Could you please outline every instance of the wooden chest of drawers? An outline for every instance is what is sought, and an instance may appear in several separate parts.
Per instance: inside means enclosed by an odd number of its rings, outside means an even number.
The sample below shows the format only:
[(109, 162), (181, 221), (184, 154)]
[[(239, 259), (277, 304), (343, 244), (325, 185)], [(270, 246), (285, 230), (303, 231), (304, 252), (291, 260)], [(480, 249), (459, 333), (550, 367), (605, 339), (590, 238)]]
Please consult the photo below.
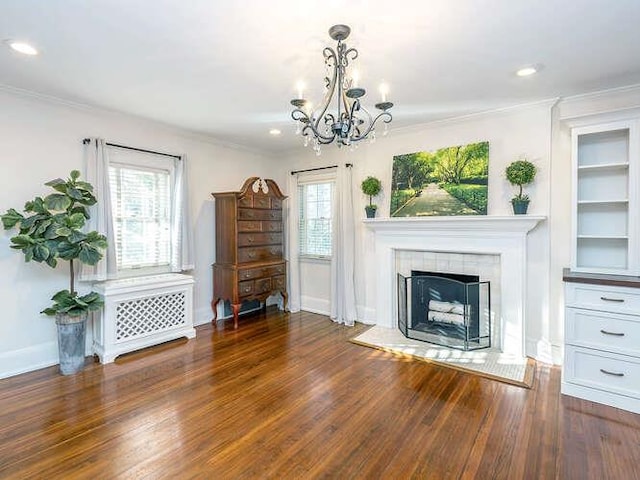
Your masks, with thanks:
[(213, 292), (212, 307), (215, 321), (217, 314), (217, 305), (220, 300), (230, 300), (233, 312), (235, 329), (238, 324), (238, 313), (242, 302), (250, 300), (263, 300), (277, 291), (282, 295), (285, 307), (287, 302), (286, 281), (286, 267), (283, 255), (283, 219), (282, 210), (284, 197), (275, 181), (268, 179), (264, 180), (257, 177), (248, 178), (239, 192), (214, 193), (216, 216), (216, 261), (213, 267)]

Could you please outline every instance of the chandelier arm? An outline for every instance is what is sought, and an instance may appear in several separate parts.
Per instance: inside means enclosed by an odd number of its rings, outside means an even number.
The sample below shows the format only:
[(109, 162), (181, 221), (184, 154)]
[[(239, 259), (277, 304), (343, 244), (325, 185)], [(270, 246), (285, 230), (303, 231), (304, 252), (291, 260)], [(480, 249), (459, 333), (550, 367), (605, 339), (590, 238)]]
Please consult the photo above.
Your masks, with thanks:
[[(354, 61), (358, 57), (358, 53), (357, 49), (352, 47), (348, 49), (344, 52), (345, 66), (348, 66), (349, 60)], [(349, 55), (351, 55), (351, 58), (349, 59)]]
[[(335, 90), (337, 73), (337, 68), (338, 58), (336, 53), (331, 47), (326, 47), (323, 51), (326, 66), (333, 69), (331, 73), (331, 78), (325, 76), (325, 81), (328, 82), (324, 97), (319, 107), (316, 111), (320, 113), (315, 118), (315, 126), (314, 130), (317, 131), (319, 127), (321, 120), (323, 120), (326, 112), (329, 106)], [(333, 65), (331, 62), (333, 59)]]
[(365, 131), (364, 133), (356, 137), (352, 137), (351, 141), (358, 141), (362, 140), (367, 137), (367, 136), (373, 129), (377, 121), (382, 118), (384, 123), (390, 123), (392, 120), (392, 116), (390, 112), (384, 111), (377, 115), (375, 118)]
[[(320, 133), (319, 131), (311, 121), (307, 121), (309, 122), (305, 122), (305, 125), (302, 130), (302, 135), (304, 136), (308, 135), (307, 130), (311, 130), (314, 136), (318, 139), (320, 143), (325, 144), (331, 143), (335, 137), (335, 133), (331, 136), (327, 136)], [(304, 117), (302, 118), (310, 118), (304, 112), (300, 111), (300, 112)]]

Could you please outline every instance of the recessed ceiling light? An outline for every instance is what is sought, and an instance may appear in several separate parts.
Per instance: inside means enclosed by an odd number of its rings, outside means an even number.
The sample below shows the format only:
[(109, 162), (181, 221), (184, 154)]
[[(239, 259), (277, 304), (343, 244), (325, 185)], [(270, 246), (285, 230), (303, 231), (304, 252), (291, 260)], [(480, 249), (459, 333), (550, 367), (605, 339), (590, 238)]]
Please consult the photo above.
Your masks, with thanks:
[(19, 41), (15, 41), (11, 40), (12, 41), (8, 41), (8, 45), (14, 50), (20, 53), (27, 55), (33, 56), (38, 54), (38, 51), (31, 45), (27, 43)]
[(270, 130), (269, 129), (269, 133), (274, 136), (277, 136), (281, 134), (282, 133), (281, 130), (274, 128)]
[(516, 71), (516, 75), (522, 77), (529, 76), (535, 74), (538, 70), (536, 67), (532, 66), (528, 66), (520, 69)]

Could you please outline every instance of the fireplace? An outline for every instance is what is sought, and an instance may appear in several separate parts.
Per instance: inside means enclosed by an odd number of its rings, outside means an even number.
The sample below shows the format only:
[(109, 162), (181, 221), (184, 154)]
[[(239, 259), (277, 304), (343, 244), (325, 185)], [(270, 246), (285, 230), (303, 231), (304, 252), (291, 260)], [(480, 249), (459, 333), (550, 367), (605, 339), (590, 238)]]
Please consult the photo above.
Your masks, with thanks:
[(472, 275), (412, 270), (409, 277), (397, 273), (398, 311), (398, 327), (405, 337), (463, 350), (472, 350), (491, 347), (491, 306), (490, 283), (486, 281), (480, 281), (479, 275)]
[[(372, 234), (375, 254), (376, 300), (372, 314), (373, 321), (378, 325), (389, 328), (397, 328), (397, 272), (409, 277), (412, 269), (427, 271), (456, 272), (475, 275), (471, 268), (479, 268), (481, 280), (489, 280), (491, 284), (492, 319), (491, 332), (491, 347), (517, 357), (524, 357), (525, 329), (527, 262), (527, 233), (546, 218), (532, 215), (498, 216), (480, 216), (374, 219), (363, 221)], [(411, 250), (413, 256), (421, 254), (425, 262), (435, 254), (436, 268), (410, 268), (406, 271), (397, 268), (397, 254)], [(470, 262), (467, 255), (473, 255)]]

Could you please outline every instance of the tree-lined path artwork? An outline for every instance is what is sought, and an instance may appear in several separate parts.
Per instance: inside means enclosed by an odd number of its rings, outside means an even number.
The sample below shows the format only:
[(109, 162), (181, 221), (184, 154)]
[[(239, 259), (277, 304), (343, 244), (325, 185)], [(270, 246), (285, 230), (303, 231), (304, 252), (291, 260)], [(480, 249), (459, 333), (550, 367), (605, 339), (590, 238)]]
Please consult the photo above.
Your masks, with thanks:
[(392, 180), (392, 191), (390, 213), (391, 217), (432, 216), (471, 215), (487, 215), (488, 170), (489, 142), (480, 142), (472, 144), (443, 148), (433, 152), (419, 152), (394, 156)]

